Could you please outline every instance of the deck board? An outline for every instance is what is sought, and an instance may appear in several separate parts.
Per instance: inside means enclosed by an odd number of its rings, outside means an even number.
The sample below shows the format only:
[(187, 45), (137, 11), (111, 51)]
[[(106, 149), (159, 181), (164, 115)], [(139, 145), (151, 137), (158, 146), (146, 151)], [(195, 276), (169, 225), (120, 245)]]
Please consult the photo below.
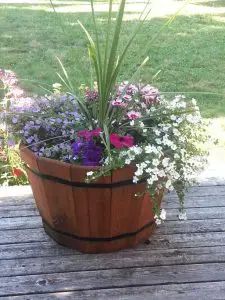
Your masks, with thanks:
[(186, 195), (186, 202), (188, 221), (177, 221), (178, 200), (174, 193), (167, 194), (162, 205), (167, 210), (168, 220), (158, 228), (148, 245), (143, 244), (133, 249), (124, 250), (116, 253), (100, 254), (82, 254), (76, 251), (58, 245), (47, 236), (43, 230), (41, 220), (35, 207), (30, 187), (9, 187), (0, 188), (0, 269), (4, 270), (0, 274), (0, 299), (30, 300), (45, 299), (150, 299), (190, 299), (225, 299), (225, 185), (205, 185), (192, 188)]

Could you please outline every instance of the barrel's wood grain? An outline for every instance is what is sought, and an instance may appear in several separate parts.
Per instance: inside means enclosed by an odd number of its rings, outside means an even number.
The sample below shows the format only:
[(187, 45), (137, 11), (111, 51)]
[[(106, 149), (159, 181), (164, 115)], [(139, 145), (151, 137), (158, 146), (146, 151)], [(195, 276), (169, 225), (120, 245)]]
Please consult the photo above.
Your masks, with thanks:
[[(76, 187), (60, 183), (48, 178), (41, 178), (28, 169), (28, 176), (34, 193), (34, 197), (39, 211), (42, 217), (45, 231), (56, 241), (60, 244), (76, 249), (82, 252), (88, 252), (92, 253), (116, 251), (128, 247), (133, 247), (137, 244), (143, 242), (149, 238), (153, 231), (154, 225), (154, 219), (153, 206), (149, 197), (144, 196), (145, 188), (145, 184), (129, 185), (118, 187), (84, 188)], [(86, 173), (94, 168), (74, 165), (47, 158), (36, 157), (29, 149), (21, 146), (21, 157), (26, 164), (35, 171), (46, 175), (60, 178), (64, 180), (85, 183)], [(128, 180), (132, 180), (135, 168), (132, 165), (127, 167), (114, 171), (108, 176), (99, 178), (98, 183), (104, 184), (117, 183)], [(114, 240), (106, 241), (95, 241), (83, 240), (89, 238), (115, 238)], [(157, 195), (158, 201), (161, 202), (162, 195)], [(132, 233), (132, 236), (124, 236), (123, 235)], [(115, 236), (122, 236), (119, 240)], [(149, 227), (145, 227), (149, 222)], [(33, 228), (30, 223), (30, 228)]]

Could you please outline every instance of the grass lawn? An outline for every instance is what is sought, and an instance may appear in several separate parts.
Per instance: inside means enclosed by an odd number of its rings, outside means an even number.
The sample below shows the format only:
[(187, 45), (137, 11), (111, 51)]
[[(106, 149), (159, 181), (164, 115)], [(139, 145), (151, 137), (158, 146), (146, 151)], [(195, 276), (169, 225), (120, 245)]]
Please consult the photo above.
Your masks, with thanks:
[[(135, 41), (121, 71), (121, 80), (130, 78), (141, 61), (137, 54), (141, 54), (142, 60), (147, 53), (150, 57), (150, 61), (139, 74), (143, 81), (150, 82), (165, 92), (194, 92), (189, 96), (198, 98), (204, 117), (225, 117), (225, 0), (211, 1), (191, 1), (195, 3), (186, 5), (171, 25), (158, 35), (157, 33), (168, 17), (175, 13), (178, 8), (182, 6), (183, 0), (153, 0), (151, 18), (146, 21), (142, 30)], [(55, 57), (57, 56), (62, 60), (75, 84), (78, 86), (83, 83), (89, 84), (90, 79), (90, 65), (87, 57), (86, 40), (77, 22), (78, 18), (86, 26), (88, 30), (92, 31), (92, 25), (88, 2), (82, 1), (55, 1), (59, 17), (64, 26), (64, 33), (47, 0), (33, 1), (33, 4), (25, 4), (26, 1), (6, 1), (0, 0), (0, 68), (10, 69), (14, 71), (21, 80), (21, 85), (29, 92), (39, 93), (43, 91), (35, 84), (29, 80), (35, 80), (45, 85), (60, 81), (55, 73), (60, 70)], [(137, 13), (143, 7), (143, 3), (130, 0), (127, 9), (122, 37), (122, 44), (124, 44), (137, 23)], [(106, 4), (101, 0), (96, 7), (98, 23), (101, 24), (101, 38), (103, 39), (106, 22)], [(198, 92), (208, 92), (218, 94), (198, 94)], [(156, 35), (155, 41), (150, 42), (151, 38)], [(157, 77), (152, 79), (159, 70), (160, 72)]]

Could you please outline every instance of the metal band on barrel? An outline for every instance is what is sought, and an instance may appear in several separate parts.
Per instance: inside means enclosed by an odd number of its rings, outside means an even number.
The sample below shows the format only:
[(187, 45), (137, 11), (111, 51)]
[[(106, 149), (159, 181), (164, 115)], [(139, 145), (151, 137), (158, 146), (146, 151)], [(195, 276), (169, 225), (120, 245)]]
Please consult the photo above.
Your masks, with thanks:
[(111, 183), (91, 183), (81, 182), (71, 181), (57, 177), (51, 175), (45, 174), (31, 168), (27, 165), (25, 165), (26, 169), (39, 177), (43, 179), (49, 180), (58, 183), (75, 187), (82, 188), (116, 188), (124, 186), (135, 185), (143, 183), (147, 182), (146, 181), (145, 178), (137, 182), (139, 183), (135, 183), (131, 180), (133, 179), (117, 182)]

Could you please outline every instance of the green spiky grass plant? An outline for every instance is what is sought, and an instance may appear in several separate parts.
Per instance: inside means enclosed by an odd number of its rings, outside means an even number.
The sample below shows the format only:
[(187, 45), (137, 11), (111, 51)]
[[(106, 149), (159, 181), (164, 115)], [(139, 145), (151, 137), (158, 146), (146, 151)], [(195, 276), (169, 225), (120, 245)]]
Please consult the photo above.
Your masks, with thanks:
[[(115, 27), (111, 40), (110, 38), (112, 31), (112, 5), (113, 1), (109, 0), (109, 7), (107, 19), (107, 32), (104, 45), (100, 44), (98, 28), (97, 26), (94, 8), (94, 1), (92, 0), (91, 1), (92, 18), (94, 27), (94, 38), (92, 38), (90, 34), (83, 24), (78, 19), (78, 23), (86, 35), (88, 42), (88, 51), (91, 62), (95, 72), (98, 89), (99, 99), (97, 109), (90, 112), (82, 99), (77, 99), (79, 105), (81, 110), (85, 115), (90, 126), (93, 127), (93, 119), (98, 121), (97, 125), (104, 129), (108, 128), (110, 132), (110, 125), (112, 120), (113, 110), (110, 106), (109, 100), (114, 91), (115, 84), (123, 61), (128, 50), (151, 10), (148, 8), (150, 1), (147, 2), (144, 9), (139, 18), (139, 23), (132, 34), (120, 55), (118, 55), (118, 50), (126, 0), (121, 0), (115, 23)], [(58, 59), (60, 65), (64, 75), (57, 74), (65, 86), (68, 88), (71, 93), (74, 93), (74, 89), (62, 62)], [(141, 66), (147, 62), (148, 58), (145, 58)], [(50, 0), (52, 6), (55, 13), (56, 11), (52, 1)]]
[[(112, 23), (112, 6), (113, 0), (109, 0), (107, 20), (107, 30), (104, 44), (100, 43), (99, 32), (96, 19), (93, 0), (91, 0), (91, 7), (94, 32), (94, 39), (82, 23), (78, 19), (78, 22), (85, 34), (88, 40), (88, 51), (91, 63), (94, 69), (95, 77), (97, 82), (99, 98), (97, 106), (92, 109), (88, 109), (85, 102), (81, 97), (77, 97), (77, 101), (83, 114), (84, 114), (90, 127), (92, 128), (97, 125), (104, 130), (105, 135), (111, 132), (111, 126), (115, 110), (110, 104), (109, 100), (113, 94), (119, 73), (127, 53), (137, 35), (140, 31), (146, 19), (149, 15), (151, 11), (150, 5), (150, 1), (148, 1), (139, 17), (139, 21), (130, 37), (129, 38), (121, 53), (118, 53), (123, 22), (123, 17), (125, 8), (126, 0), (121, 0), (114, 27)], [(146, 64), (149, 59), (146, 53), (148, 52), (149, 45), (151, 45), (154, 39), (156, 39), (159, 33), (172, 23), (179, 12), (184, 7), (182, 6), (179, 10), (164, 23), (159, 29), (158, 33), (151, 38), (147, 46), (141, 56), (142, 62), (135, 72), (132, 77)], [(66, 70), (59, 58), (57, 58), (63, 72), (63, 75), (57, 73), (62, 82), (70, 92), (74, 95), (74, 89), (70, 79)], [(55, 13), (56, 13), (52, 0), (49, 0), (52, 6)], [(60, 24), (62, 25), (61, 19), (59, 17)], [(97, 124), (92, 121), (97, 120)]]
[[(93, 66), (98, 88), (98, 103), (90, 108), (86, 106), (85, 100), (81, 97), (76, 97), (81, 111), (86, 118), (86, 120), (90, 128), (99, 127), (103, 129), (104, 133), (102, 137), (103, 142), (106, 146), (109, 157), (110, 157), (110, 151), (109, 134), (113, 131), (112, 123), (115, 112), (115, 108), (111, 107), (110, 100), (115, 91), (115, 87), (120, 70), (128, 51), (137, 35), (140, 31), (144, 23), (151, 11), (150, 4), (150, 0), (146, 4), (139, 17), (138, 22), (121, 53), (118, 53), (121, 35), (126, 0), (121, 0), (115, 22), (114, 30), (113, 31), (112, 18), (112, 8), (113, 0), (109, 0), (108, 8), (106, 37), (104, 44), (100, 43), (99, 31), (97, 25), (94, 7), (94, 0), (91, 0), (91, 8), (94, 31), (94, 39), (82, 23), (78, 19), (78, 23), (86, 35), (88, 42), (88, 52), (92, 67)], [(146, 64), (150, 57), (146, 56), (149, 47), (157, 36), (162, 31), (173, 22), (176, 17), (189, 0), (187, 0), (184, 5), (161, 26), (157, 34), (151, 38), (147, 46), (141, 56), (143, 60), (139, 67), (137, 68), (132, 77)], [(74, 88), (66, 70), (59, 58), (57, 58), (63, 72), (63, 75), (57, 73), (59, 77), (68, 90), (74, 95)], [(50, 0), (51, 5), (55, 14), (57, 14), (52, 0)], [(60, 25), (63, 27), (60, 17), (59, 18)], [(61, 29), (65, 32), (64, 28)], [(112, 33), (112, 39), (110, 37)]]

